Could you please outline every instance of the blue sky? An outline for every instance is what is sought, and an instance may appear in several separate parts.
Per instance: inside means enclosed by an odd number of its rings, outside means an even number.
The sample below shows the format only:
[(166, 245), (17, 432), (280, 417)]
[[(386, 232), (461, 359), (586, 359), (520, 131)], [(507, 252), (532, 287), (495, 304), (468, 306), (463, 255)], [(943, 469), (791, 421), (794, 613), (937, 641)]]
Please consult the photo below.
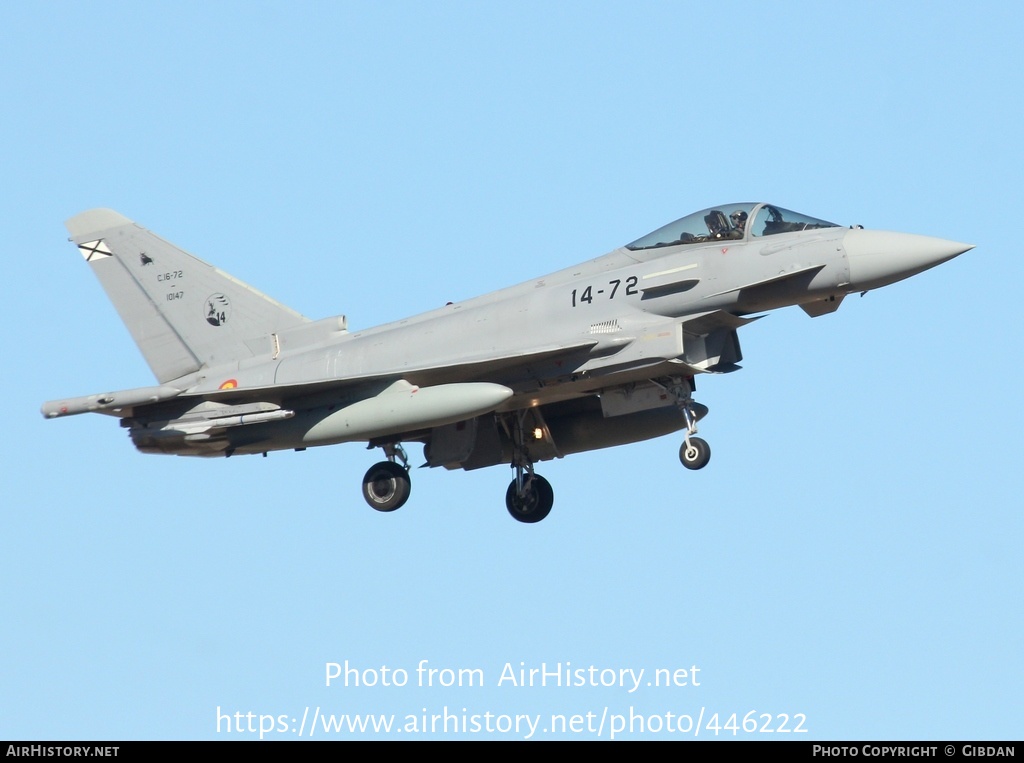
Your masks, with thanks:
[[(1016, 237), (1022, 161), (1018, 138), (1024, 83), (1018, 57), (1024, 14), (1017, 3), (862, 3), (852, 10), (812, 3), (55, 3), (12, 8), (0, 29), (4, 205), (8, 241), (3, 392), (7, 402), (0, 599), (0, 739), (242, 739), (260, 735), (217, 727), (217, 712), (273, 718), (272, 738), (294, 738), (303, 714), (410, 716), (543, 716), (534, 738), (596, 738), (598, 733), (544, 730), (551, 715), (743, 717), (804, 715), (806, 733), (750, 735), (802, 739), (1018, 739), (1022, 646), (1020, 327), (1013, 305), (1024, 274)], [(61, 224), (91, 206), (109, 206), (313, 318), (345, 313), (352, 327), (369, 327), (594, 258), (677, 217), (714, 204), (760, 199), (832, 221), (974, 242), (976, 250), (913, 279), (845, 302), (837, 313), (812, 320), (790, 308), (743, 329), (744, 371), (700, 381), (697, 398), (712, 409), (701, 428), (715, 455), (699, 474), (679, 468), (676, 436), (543, 464), (556, 493), (552, 516), (534, 527), (512, 522), (502, 504), (510, 470), (416, 470), (411, 501), (398, 513), (378, 515), (363, 504), (358, 482), (376, 456), (356, 444), (219, 461), (139, 455), (113, 420), (91, 415), (46, 423), (37, 410), (45, 399), (151, 384), (148, 369)], [(645, 670), (644, 686), (517, 687), (497, 684), (505, 665)], [(407, 686), (324, 686), (327, 663), (410, 672)], [(479, 669), (484, 686), (417, 687), (415, 670), (422, 660), (439, 669)], [(329, 733), (318, 738), (518, 738), (522, 732)], [(654, 670), (696, 667), (700, 686), (647, 687)], [(687, 737), (635, 727), (630, 739)]]

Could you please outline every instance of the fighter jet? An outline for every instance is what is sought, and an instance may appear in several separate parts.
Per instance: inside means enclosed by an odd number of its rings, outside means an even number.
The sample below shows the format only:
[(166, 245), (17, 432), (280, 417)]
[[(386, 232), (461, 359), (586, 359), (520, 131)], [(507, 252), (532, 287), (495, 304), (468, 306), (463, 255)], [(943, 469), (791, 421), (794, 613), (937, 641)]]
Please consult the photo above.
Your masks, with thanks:
[(228, 457), (357, 441), (382, 450), (385, 459), (368, 468), (361, 487), (366, 503), (382, 513), (399, 509), (411, 495), (410, 462), (404, 444), (422, 443), (426, 466), (468, 470), (503, 464), (515, 469), (506, 493), (506, 509), (522, 523), (544, 520), (553, 506), (553, 488), (534, 468), (538, 462), (683, 431), (679, 457), (686, 469), (702, 469), (710, 460), (710, 445), (695, 434), (708, 409), (693, 399), (696, 376), (736, 372), (742, 357), (737, 330), (773, 309), (797, 305), (813, 318), (836, 311), (846, 295), (882, 287), (933, 267), (971, 249), (971, 245), (924, 236), (844, 227), (763, 202), (719, 205), (691, 214), (593, 260), (508, 288), (374, 328), (350, 330), (344, 316), (312, 321), (177, 247), (110, 209), (93, 209), (67, 220), (69, 235), (109, 296), (156, 377), (157, 385), (46, 402), (41, 409), (46, 419), (92, 411), (117, 416), (137, 449), (145, 453)]

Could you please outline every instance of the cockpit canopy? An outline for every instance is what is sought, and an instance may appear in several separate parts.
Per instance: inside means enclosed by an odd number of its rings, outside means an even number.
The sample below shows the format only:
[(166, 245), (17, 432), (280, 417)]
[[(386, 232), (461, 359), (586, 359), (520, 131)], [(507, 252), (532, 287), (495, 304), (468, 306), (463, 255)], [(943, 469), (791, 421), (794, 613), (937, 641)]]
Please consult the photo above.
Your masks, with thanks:
[(744, 240), (749, 232), (750, 236), (756, 237), (821, 228), (839, 227), (837, 224), (814, 218), (771, 205), (752, 203), (740, 203), (713, 207), (689, 215), (660, 228), (627, 245), (628, 249), (635, 251), (662, 247), (704, 243), (728, 240)]

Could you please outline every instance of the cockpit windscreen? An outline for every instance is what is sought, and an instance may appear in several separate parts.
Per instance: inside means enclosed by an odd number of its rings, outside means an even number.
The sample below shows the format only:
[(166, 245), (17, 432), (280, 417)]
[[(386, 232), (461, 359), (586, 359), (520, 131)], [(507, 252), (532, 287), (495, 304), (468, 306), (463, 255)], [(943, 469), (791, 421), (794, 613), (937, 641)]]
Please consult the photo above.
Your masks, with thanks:
[(813, 229), (839, 227), (834, 223), (814, 218), (767, 204), (761, 207), (756, 214), (753, 224), (750, 229), (753, 236), (766, 236), (781, 233), (794, 232)]
[(768, 204), (740, 203), (708, 208), (677, 220), (627, 245), (628, 249), (635, 251), (663, 247), (745, 239), (748, 232), (752, 236), (757, 237), (822, 228), (840, 227), (835, 224)]
[(722, 240), (739, 240), (744, 238), (744, 230), (750, 214), (757, 204), (751, 203), (741, 203), (710, 208), (689, 215), (666, 225), (627, 245), (629, 250), (639, 250), (687, 244), (696, 244)]

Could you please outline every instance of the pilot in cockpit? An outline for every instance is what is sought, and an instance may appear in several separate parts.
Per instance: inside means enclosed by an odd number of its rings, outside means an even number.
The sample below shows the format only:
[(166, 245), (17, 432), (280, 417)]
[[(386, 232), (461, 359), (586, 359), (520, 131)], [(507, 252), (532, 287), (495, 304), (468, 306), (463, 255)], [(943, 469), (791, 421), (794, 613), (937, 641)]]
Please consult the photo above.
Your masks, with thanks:
[(742, 210), (736, 210), (730, 214), (728, 220), (722, 210), (712, 210), (703, 218), (708, 229), (710, 240), (719, 240), (726, 239), (739, 240), (744, 238), (744, 231), (748, 213)]
[(748, 216), (747, 212), (742, 210), (736, 210), (730, 214), (730, 220), (736, 233), (738, 233), (737, 238), (743, 238), (745, 230), (745, 226)]

